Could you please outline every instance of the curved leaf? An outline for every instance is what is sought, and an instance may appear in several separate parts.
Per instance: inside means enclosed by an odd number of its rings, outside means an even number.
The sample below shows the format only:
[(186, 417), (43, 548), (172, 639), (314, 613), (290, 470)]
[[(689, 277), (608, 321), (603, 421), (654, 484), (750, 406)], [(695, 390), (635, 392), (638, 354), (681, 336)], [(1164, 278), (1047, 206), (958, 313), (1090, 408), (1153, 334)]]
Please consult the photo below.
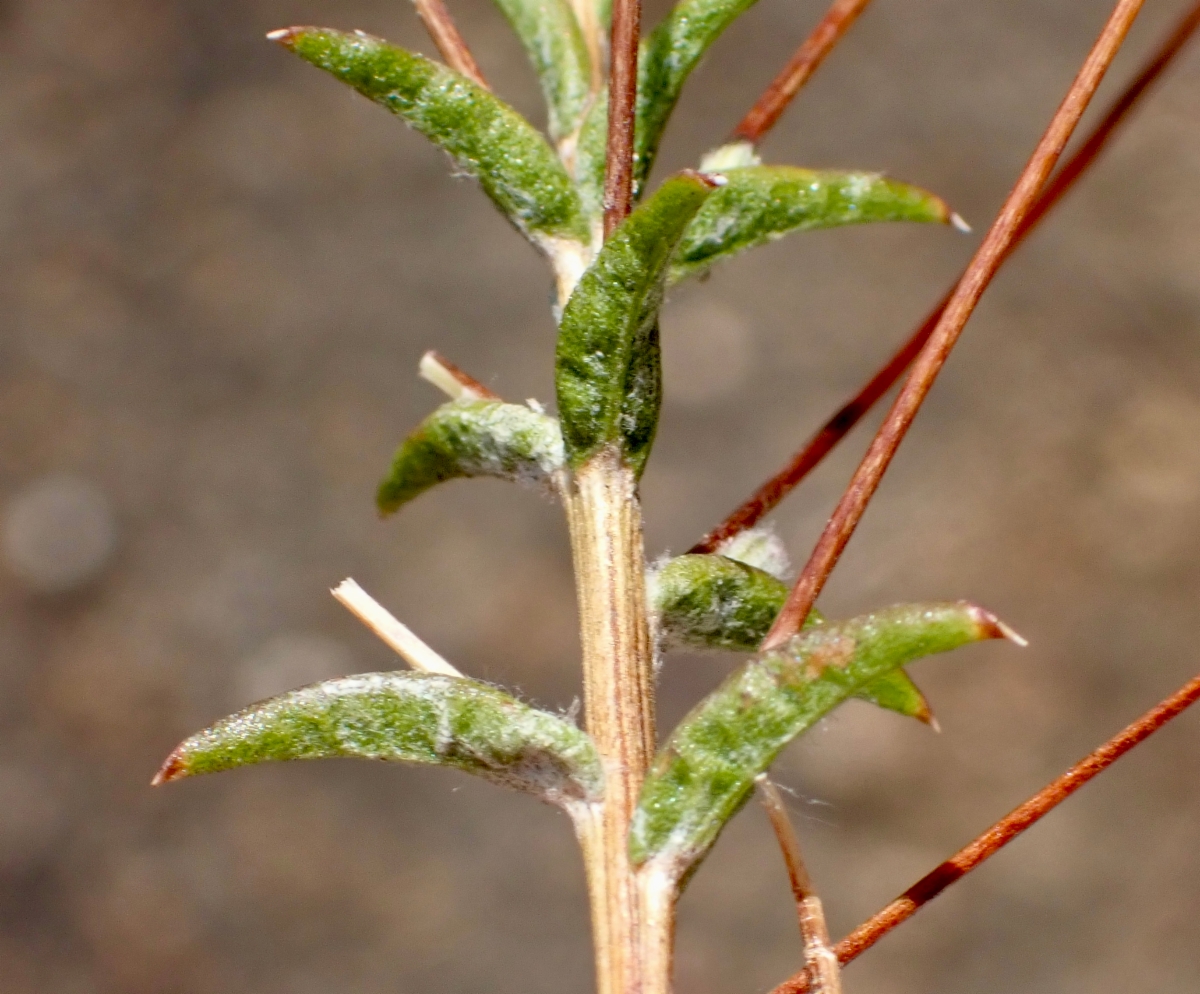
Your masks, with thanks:
[(519, 37), (540, 80), (548, 108), (550, 137), (557, 142), (577, 131), (589, 104), (591, 77), (591, 61), (579, 23), (568, 0), (495, 0)]
[(570, 722), (526, 705), (494, 687), (462, 678), (413, 672), (369, 673), (326, 681), (293, 691), (252, 706), (187, 739), (172, 752), (155, 778), (154, 784), (263, 762), (338, 757), (351, 757), (450, 766), (532, 793), (558, 806), (599, 799), (603, 790), (602, 767), (590, 737)]
[[(648, 573), (648, 600), (662, 648), (721, 649), (743, 652), (755, 652), (787, 599), (789, 588), (781, 579), (732, 556), (688, 554), (670, 560)], [(931, 725), (933, 714), (924, 695), (901, 668), (868, 682), (852, 696)], [(744, 547), (752, 554), (766, 550), (774, 560), (778, 554), (761, 535), (757, 541), (748, 540)], [(806, 628), (825, 622), (815, 609), (806, 621)], [(738, 551), (736, 539), (727, 544)]]
[(270, 36), (312, 64), (327, 71), (396, 114), (448, 153), (459, 169), (476, 176), (491, 199), (529, 239), (547, 250), (557, 238), (587, 243), (590, 232), (578, 195), (562, 164), (542, 135), (523, 117), (497, 97), (444, 65), (362, 33), (349, 34), (325, 28), (295, 27)]
[(728, 182), (709, 199), (685, 233), (672, 267), (672, 281), (702, 272), (718, 260), (796, 231), (882, 221), (950, 222), (951, 214), (944, 200), (927, 191), (874, 173), (810, 170), (787, 166), (746, 166), (723, 171)]
[(713, 189), (713, 184), (700, 174), (688, 172), (668, 179), (651, 199), (636, 209), (605, 243), (591, 267), (583, 275), (562, 313), (556, 360), (556, 391), (568, 461), (575, 469), (604, 448), (619, 446), (626, 461), (639, 475), (652, 445), (661, 397), (661, 359), (657, 322), (669, 260), (682, 232)]
[(390, 472), (377, 491), (377, 504), (382, 513), (389, 514), (434, 485), (452, 478), (490, 476), (542, 487), (551, 487), (554, 473), (563, 468), (564, 461), (562, 437), (556, 420), (523, 406), (487, 399), (461, 399), (442, 405), (407, 438), (396, 453)]
[(977, 641), (1011, 634), (991, 613), (966, 602), (948, 604), (903, 605), (843, 622), (819, 624), (796, 635), (784, 649), (753, 659), (728, 678), (681, 722), (659, 753), (645, 782), (630, 832), (630, 854), (636, 865), (655, 858), (679, 880), (689, 874), (712, 846), (726, 822), (743, 805), (752, 790), (755, 777), (767, 770), (783, 747), (869, 683), (918, 658)]
[[(659, 636), (664, 647), (680, 646), (696, 649), (716, 648), (742, 652), (755, 652), (787, 598), (788, 586), (764, 571), (746, 563), (718, 555), (688, 554), (671, 559), (649, 573), (648, 603), (658, 623)], [(807, 620), (810, 625), (817, 621), (815, 613)]]
[(753, 4), (756, 0), (680, 0), (643, 43), (639, 54), (638, 91), (634, 170), (635, 196), (649, 175), (666, 125), (688, 77), (709, 47), (736, 18)]

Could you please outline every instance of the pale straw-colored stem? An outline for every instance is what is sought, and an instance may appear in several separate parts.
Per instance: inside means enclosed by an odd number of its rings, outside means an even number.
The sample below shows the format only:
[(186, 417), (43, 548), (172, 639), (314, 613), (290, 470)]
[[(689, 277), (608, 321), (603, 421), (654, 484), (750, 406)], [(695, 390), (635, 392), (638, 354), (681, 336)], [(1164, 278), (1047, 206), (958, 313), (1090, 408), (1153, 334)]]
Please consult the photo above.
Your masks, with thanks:
[(397, 619), (373, 598), (354, 579), (348, 578), (331, 591), (334, 597), (356, 616), (383, 641), (409, 663), (413, 669), (427, 673), (461, 677), (461, 673)]

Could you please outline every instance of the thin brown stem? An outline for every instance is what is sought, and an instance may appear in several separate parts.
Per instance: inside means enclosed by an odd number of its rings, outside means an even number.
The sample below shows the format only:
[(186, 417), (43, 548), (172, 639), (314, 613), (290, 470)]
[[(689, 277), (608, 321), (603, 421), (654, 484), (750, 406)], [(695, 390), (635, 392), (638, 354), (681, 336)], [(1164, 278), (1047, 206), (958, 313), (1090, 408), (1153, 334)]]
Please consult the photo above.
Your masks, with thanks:
[(418, 15), (442, 56), (449, 66), (484, 89), (490, 89), (470, 50), (457, 28), (442, 0), (414, 0)]
[[(813, 435), (785, 466), (691, 549), (691, 553), (714, 552), (721, 543), (755, 524), (776, 507), (806, 477), (897, 381), (931, 335), (947, 304), (953, 287), (887, 363)], [(1082, 143), (1060, 168), (1041, 192), (1020, 227), (1009, 250), (1009, 255), (1076, 183), (1098, 157), (1116, 131), (1144, 95), (1200, 28), (1200, 2), (1187, 12)]]
[[(952, 884), (969, 873), (1004, 846), (1020, 835), (1096, 776), (1200, 699), (1200, 676), (1197, 676), (1053, 781), (915, 884), (836, 945), (835, 950), (842, 966), (851, 962)], [(770, 994), (802, 994), (810, 989), (805, 972), (799, 972), (776, 987)]]
[(604, 231), (606, 239), (631, 211), (632, 201), (634, 135), (641, 0), (613, 0), (606, 165), (604, 196)]
[(777, 838), (784, 860), (796, 905), (800, 931), (803, 943), (809, 989), (814, 994), (841, 994), (840, 969), (837, 957), (831, 946), (828, 930), (821, 900), (814, 887), (802, 857), (798, 838), (778, 788), (764, 773), (756, 779), (762, 802)]
[(921, 350), (906, 381), (817, 544), (783, 608), (762, 644), (764, 649), (778, 648), (799, 630), (866, 509), (890, 463), (979, 300), (1010, 249), (1023, 217), (1027, 215), (1145, 0), (1119, 0), (1101, 34), (959, 284), (925, 346)]
[(808, 80), (866, 7), (871, 0), (835, 0), (829, 10), (733, 131), (730, 141), (745, 141), (755, 144), (773, 127), (798, 92)]

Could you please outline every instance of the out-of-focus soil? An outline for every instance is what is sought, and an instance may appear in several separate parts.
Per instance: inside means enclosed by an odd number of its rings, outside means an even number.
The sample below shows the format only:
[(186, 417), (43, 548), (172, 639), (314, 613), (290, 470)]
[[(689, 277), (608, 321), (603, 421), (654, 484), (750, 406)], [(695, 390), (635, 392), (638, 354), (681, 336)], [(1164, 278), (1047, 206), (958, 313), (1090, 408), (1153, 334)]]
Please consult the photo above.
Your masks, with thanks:
[[(329, 597), (328, 588), (351, 575), (462, 669), (564, 710), (579, 689), (573, 584), (562, 517), (550, 502), (495, 482), (451, 483), (380, 522), (371, 495), (396, 443), (440, 398), (414, 375), (420, 353), (435, 346), (508, 397), (552, 399), (552, 324), (545, 269), (469, 181), (449, 179), (444, 158), (387, 115), (263, 40), (266, 30), (306, 21), (367, 30), (430, 51), (411, 9), (400, 1), (3, 0), (0, 4), (0, 578), (0, 986), (6, 994), (300, 994), (447, 991), (536, 994), (591, 989), (583, 881), (567, 821), (548, 808), (456, 774), (348, 762), (261, 768), (151, 791), (149, 777), (179, 738), (256, 698), (325, 676), (395, 667), (395, 659)], [(1091, 176), (989, 290), (822, 602), (836, 616), (908, 599), (972, 597), (997, 611), (1032, 643), (976, 647), (914, 667), (942, 722), (942, 734), (853, 703), (790, 750), (779, 765), (838, 935), (1196, 670), (1200, 535), (1200, 52), (1185, 57)], [(650, 554), (683, 550), (788, 454), (896, 345), (969, 257), (1108, 12), (1105, 0), (877, 0), (765, 145), (770, 161), (877, 169), (937, 189), (977, 228), (974, 236), (925, 227), (878, 227), (797, 236), (737, 260), (670, 299), (663, 319), (668, 400), (644, 493)], [(1100, 994), (1123, 989), (1192, 994), (1200, 971), (1200, 713), (1183, 718), (850, 969), (847, 990), (893, 994)], [(732, 825), (681, 902), (679, 994), (754, 994), (795, 969), (800, 951), (782, 870), (762, 814), (751, 806)], [(717, 144), (821, 12), (819, 0), (763, 0), (717, 46), (691, 83), (664, 151), (660, 176)], [(540, 114), (535, 82), (498, 12), (482, 0), (451, 3), (490, 80), (524, 112)], [(862, 430), (775, 517), (795, 557), (802, 559), (866, 442)], [(659, 693), (664, 732), (733, 664), (717, 656), (668, 658)], [(1112, 95), (1182, 5), (1150, 4), (1103, 93)]]

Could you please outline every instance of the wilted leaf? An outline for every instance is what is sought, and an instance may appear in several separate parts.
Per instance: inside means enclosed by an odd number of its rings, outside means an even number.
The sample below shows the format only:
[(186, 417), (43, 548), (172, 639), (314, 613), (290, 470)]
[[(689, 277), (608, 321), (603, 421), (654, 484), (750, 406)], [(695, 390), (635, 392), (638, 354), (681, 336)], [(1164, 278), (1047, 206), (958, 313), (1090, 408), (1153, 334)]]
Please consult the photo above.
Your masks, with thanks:
[(433, 412), (402, 444), (394, 458), (390, 472), (378, 489), (377, 505), (384, 514), (391, 513), (437, 483), (460, 477), (492, 476), (536, 486), (550, 487), (554, 473), (562, 468), (564, 461), (562, 437), (557, 420), (523, 406), (492, 400), (466, 399), (446, 403)]
[(661, 357), (657, 324), (668, 263), (682, 231), (712, 191), (713, 185), (698, 173), (684, 173), (667, 180), (651, 199), (636, 209), (605, 243), (593, 264), (584, 274), (562, 312), (556, 362), (557, 397), (568, 461), (575, 468), (606, 447), (620, 446), (624, 459), (639, 475), (652, 445), (661, 397)]
[(729, 182), (714, 193), (689, 226), (672, 266), (672, 281), (702, 272), (721, 259), (796, 231), (882, 221), (949, 222), (951, 215), (945, 202), (928, 191), (872, 173), (810, 170), (786, 166), (751, 166), (730, 169), (722, 173)]
[(554, 151), (539, 132), (516, 111), (483, 88), (441, 64), (362, 33), (348, 34), (325, 28), (298, 27), (274, 33), (271, 37), (313, 64), (325, 70), (392, 111), (448, 153), (460, 169), (477, 177), (492, 200), (534, 243), (551, 252), (556, 240), (588, 241), (591, 233), (575, 188)]
[[(789, 591), (787, 584), (768, 573), (732, 556), (691, 554), (674, 558), (651, 570), (648, 576), (648, 600), (662, 648), (721, 649), (744, 652), (756, 651), (785, 602)], [(869, 682), (851, 695), (881, 707), (931, 724), (933, 715), (923, 694), (901, 668)], [(749, 538), (742, 549), (733, 540), (724, 547), (752, 554), (768, 552), (773, 560), (779, 553), (771, 549), (772, 535)], [(808, 617), (805, 627), (825, 623), (822, 617), (815, 609)]]
[(554, 141), (560, 141), (578, 129), (588, 105), (591, 76), (590, 58), (580, 26), (568, 0), (495, 0), (520, 38), (540, 81), (549, 112), (549, 132)]
[(351, 676), (311, 685), (252, 706), (185, 740), (171, 753), (153, 782), (157, 783), (269, 761), (346, 757), (451, 766), (533, 793), (557, 805), (597, 800), (603, 792), (602, 768), (591, 739), (571, 722), (525, 705), (494, 687), (461, 678), (410, 672), (391, 672)]
[(976, 641), (1009, 635), (1008, 630), (989, 612), (967, 603), (903, 605), (847, 621), (813, 626), (794, 637), (784, 648), (749, 661), (704, 700), (681, 722), (659, 753), (646, 780), (631, 829), (631, 858), (639, 865), (653, 858), (678, 879), (686, 877), (712, 846), (724, 825), (749, 797), (756, 776), (766, 771), (783, 747), (869, 683), (918, 658)]

